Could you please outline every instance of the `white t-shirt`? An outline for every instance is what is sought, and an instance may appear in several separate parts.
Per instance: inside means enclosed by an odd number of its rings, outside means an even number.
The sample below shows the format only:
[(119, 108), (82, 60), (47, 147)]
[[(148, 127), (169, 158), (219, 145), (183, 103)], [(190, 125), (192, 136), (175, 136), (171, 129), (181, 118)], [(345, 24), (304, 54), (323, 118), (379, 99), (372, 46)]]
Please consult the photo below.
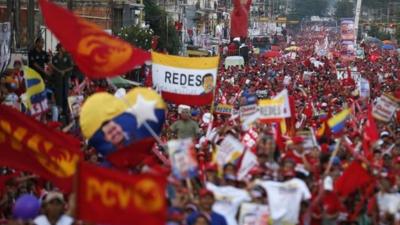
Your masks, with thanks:
[(228, 225), (237, 225), (236, 215), (240, 206), (242, 202), (249, 201), (251, 200), (251, 198), (247, 191), (237, 188), (230, 186), (225, 186), (219, 187), (211, 183), (207, 183), (206, 186), (207, 189), (214, 193), (215, 199), (216, 200), (213, 206), (213, 211), (214, 211), (224, 216), (226, 220)]
[[(69, 225), (73, 224), (73, 220), (74, 221), (72, 217), (66, 215), (62, 215), (58, 221), (57, 221), (56, 225)], [(41, 215), (37, 217), (33, 221), (35, 225), (51, 225), (46, 216), (45, 215)]]
[(377, 201), (380, 213), (382, 214), (389, 213), (392, 215), (394, 215), (399, 211), (400, 207), (400, 194), (396, 193), (385, 193), (379, 192), (377, 195)]
[(267, 190), (268, 198), (268, 203), (270, 207), (272, 220), (277, 223), (285, 222), (293, 224), (298, 224), (299, 220), (298, 221), (301, 204), (302, 201), (311, 199), (311, 194), (305, 182), (297, 178), (294, 178), (290, 180), (285, 182), (265, 181), (258, 181), (255, 183), (260, 185)]

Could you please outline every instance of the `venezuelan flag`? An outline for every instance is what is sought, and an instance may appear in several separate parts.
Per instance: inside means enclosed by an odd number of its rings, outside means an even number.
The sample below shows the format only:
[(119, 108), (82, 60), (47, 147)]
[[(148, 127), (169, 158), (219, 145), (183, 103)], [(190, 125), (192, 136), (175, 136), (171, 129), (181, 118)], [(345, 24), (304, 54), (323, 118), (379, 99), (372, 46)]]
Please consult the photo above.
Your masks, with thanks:
[(349, 108), (342, 110), (341, 112), (335, 115), (331, 118), (328, 121), (328, 125), (331, 129), (333, 133), (337, 133), (341, 131), (345, 126), (345, 123), (350, 116), (351, 112), (351, 109), (347, 109)]
[(46, 99), (45, 92), (45, 84), (40, 74), (31, 68), (26, 66), (25, 65), (23, 69), (24, 71), (24, 76), (26, 84), (26, 104), (28, 109), (30, 109), (32, 105), (32, 103), (36, 103), (41, 102), (45, 97)]
[[(87, 99), (81, 109), (80, 118), (80, 124), (84, 137), (89, 140), (89, 144), (105, 156), (116, 151), (119, 147), (126, 147), (135, 142), (153, 137), (152, 131), (159, 136), (165, 120), (165, 113), (166, 105), (162, 98), (153, 90), (145, 88), (135, 88), (126, 94), (123, 99), (119, 99), (108, 93), (104, 92), (94, 94)], [(122, 131), (124, 135), (123, 141), (118, 145), (112, 143), (107, 140), (105, 132), (103, 128), (110, 121), (114, 122)]]

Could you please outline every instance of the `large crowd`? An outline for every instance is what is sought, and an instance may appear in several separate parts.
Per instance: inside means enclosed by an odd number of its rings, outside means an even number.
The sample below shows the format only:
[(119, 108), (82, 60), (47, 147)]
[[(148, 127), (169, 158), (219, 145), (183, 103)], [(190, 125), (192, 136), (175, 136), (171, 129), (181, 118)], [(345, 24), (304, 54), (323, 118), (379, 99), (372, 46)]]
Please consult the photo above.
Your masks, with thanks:
[[(360, 45), (365, 53), (363, 57), (346, 64), (340, 62), (340, 50), (335, 33), (325, 31), (317, 35), (309, 29), (287, 37), (287, 41), (279, 45), (281, 56), (269, 57), (254, 52), (250, 42), (246, 43), (249, 49), (248, 63), (242, 66), (223, 67), (224, 57), (238, 53), (240, 44), (234, 44), (220, 50), (221, 58), (213, 107), (192, 107), (169, 104), (166, 122), (160, 138), (162, 142), (178, 138), (192, 138), (196, 144), (196, 155), (200, 168), (199, 175), (185, 182), (173, 178), (168, 169), (161, 161), (151, 162), (158, 166), (154, 171), (145, 162), (137, 166), (140, 171), (163, 173), (169, 174), (167, 194), (168, 206), (168, 225), (209, 225), (264, 224), (283, 225), (306, 224), (312, 225), (357, 224), (391, 225), (400, 223), (400, 205), (397, 201), (400, 194), (400, 113), (396, 113), (387, 124), (376, 120), (380, 140), (368, 149), (360, 145), (364, 138), (364, 126), (367, 120), (369, 108), (384, 92), (400, 100), (400, 66), (397, 52), (381, 50), (377, 44), (364, 42)], [(57, 48), (57, 53), (53, 55), (43, 50), (43, 39), (38, 39), (28, 56), (28, 65), (40, 73), (48, 89), (49, 110), (38, 119), (56, 129), (62, 130), (81, 139), (86, 161), (102, 166), (104, 158), (83, 140), (78, 123), (79, 114), (73, 113), (68, 103), (68, 96), (81, 95), (85, 98), (96, 92), (105, 91), (115, 93), (115, 87), (105, 80), (93, 81), (76, 76), (73, 62), (60, 44)], [(76, 224), (84, 222), (73, 220), (73, 202), (48, 181), (29, 173), (1, 167), (0, 184), (0, 217), (5, 224), (21, 223), (13, 209), (16, 199), (23, 194), (30, 193), (40, 198), (41, 205), (40, 216), (23, 224)], [(214, 106), (227, 103), (237, 110), (252, 101), (252, 98), (261, 99), (272, 98), (286, 87), (294, 106), (294, 115), (286, 121), (287, 132), (277, 136), (277, 126), (266, 123), (256, 122), (245, 129), (238, 115), (217, 114)], [(252, 168), (245, 178), (238, 178), (239, 163), (231, 161), (220, 168), (211, 160), (216, 147), (228, 134), (241, 141), (257, 157), (258, 165)], [(23, 61), (15, 61), (13, 70), (1, 77), (0, 90), (0, 101), (25, 111), (21, 97), (25, 90), (22, 67)], [(338, 191), (339, 186), (336, 182), (355, 161), (360, 162), (367, 175), (373, 177), (373, 181), (344, 195)], [(352, 115), (338, 135), (327, 130), (318, 132), (329, 117), (338, 113), (346, 108), (352, 108)], [(350, 75), (355, 68), (370, 83), (369, 97), (361, 97), (356, 78)], [(304, 148), (305, 139), (298, 135), (298, 131), (315, 130), (316, 145), (311, 148)], [(315, 52), (315, 44), (323, 42), (327, 35), (330, 41), (328, 54), (320, 55)], [(298, 47), (294, 57), (284, 53), (283, 49), (294, 45)], [(151, 73), (144, 72), (142, 78), (144, 85), (151, 87)], [(207, 113), (213, 113), (212, 127), (202, 116)], [(285, 183), (289, 189), (277, 188), (276, 183)], [(338, 70), (346, 71), (344, 77), (338, 77)], [(355, 175), (354, 186), (360, 177)]]

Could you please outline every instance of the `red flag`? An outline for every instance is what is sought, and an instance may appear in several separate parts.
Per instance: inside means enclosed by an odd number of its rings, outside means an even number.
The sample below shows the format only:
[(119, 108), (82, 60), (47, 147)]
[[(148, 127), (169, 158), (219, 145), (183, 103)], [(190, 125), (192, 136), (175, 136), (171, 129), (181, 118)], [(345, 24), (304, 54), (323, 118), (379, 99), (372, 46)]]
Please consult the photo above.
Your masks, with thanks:
[(335, 184), (335, 191), (341, 196), (345, 197), (352, 193), (358, 189), (362, 188), (371, 183), (374, 179), (368, 172), (361, 164), (359, 161), (353, 161), (346, 169), (343, 173), (337, 180)]
[(77, 207), (76, 211), (78, 219), (92, 223), (113, 225), (136, 224), (140, 221), (147, 225), (164, 225), (166, 221), (166, 204), (164, 192), (165, 192), (166, 180), (158, 176), (147, 174), (131, 175), (121, 172), (103, 168), (83, 162), (79, 164), (78, 176), (77, 195)]
[(107, 156), (107, 159), (115, 166), (119, 168), (129, 167), (136, 166), (143, 162), (143, 160), (149, 156), (150, 155), (152, 155), (151, 151), (150, 151), (155, 142), (155, 138), (146, 138), (144, 139), (136, 142), (132, 144), (127, 147), (120, 149), (114, 152)]
[(371, 148), (374, 144), (375, 142), (379, 140), (379, 135), (376, 123), (374, 118), (372, 114), (372, 106), (368, 106), (368, 117), (366, 122), (364, 126), (363, 143), (364, 155), (368, 158), (366, 159), (370, 159), (374, 156), (372, 156)]
[(122, 40), (108, 34), (96, 25), (77, 17), (72, 13), (46, 0), (39, 0), (45, 23), (60, 41), (65, 49), (70, 52), (74, 60), (84, 74), (92, 78), (96, 79), (123, 74), (131, 70), (135, 67), (140, 66), (147, 60), (151, 59), (150, 53), (138, 48), (133, 47), (128, 43)]
[(0, 104), (0, 164), (6, 166), (35, 173), (53, 182), (59, 187), (68, 193), (72, 188), (72, 178), (75, 172), (76, 163), (83, 158), (82, 154), (79, 147), (79, 141), (59, 131), (52, 129), (12, 108)]

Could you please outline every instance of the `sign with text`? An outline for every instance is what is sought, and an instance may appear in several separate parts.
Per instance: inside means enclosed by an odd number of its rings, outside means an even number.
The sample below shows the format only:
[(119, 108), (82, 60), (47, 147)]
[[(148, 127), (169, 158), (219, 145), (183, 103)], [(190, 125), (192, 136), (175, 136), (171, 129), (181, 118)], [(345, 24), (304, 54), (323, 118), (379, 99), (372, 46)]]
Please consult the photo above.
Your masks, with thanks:
[(81, 162), (78, 169), (77, 202), (77, 219), (92, 223), (113, 225), (130, 224), (135, 223), (132, 221), (145, 221), (149, 225), (164, 225), (166, 218), (166, 212), (165, 191), (166, 181), (161, 177), (148, 174), (132, 175), (114, 170), (100, 167), (83, 162)]
[(195, 105), (203, 105), (211, 103), (213, 98), (213, 93), (215, 88), (217, 77), (217, 70), (219, 61), (219, 57), (184, 57), (168, 55), (152, 52), (152, 76), (153, 84), (157, 89), (161, 91), (164, 99), (178, 104)]
[(283, 91), (278, 94), (278, 95), (271, 99), (261, 100), (259, 101), (259, 105), (260, 119), (265, 122), (266, 121), (273, 121), (284, 118), (288, 118), (291, 116), (290, 109), (288, 94), (287, 90), (285, 88)]
[(398, 104), (394, 98), (388, 95), (382, 95), (377, 101), (374, 106), (373, 109), (372, 113), (375, 118), (384, 122), (389, 122), (392, 118), (395, 112), (398, 107)]
[(240, 117), (241, 121), (243, 121), (250, 117), (256, 113), (257, 113), (258, 109), (257, 104), (251, 104), (249, 105), (245, 105), (240, 107)]
[(215, 110), (215, 113), (219, 114), (230, 115), (232, 114), (233, 109), (233, 105), (223, 104), (218, 104)]

